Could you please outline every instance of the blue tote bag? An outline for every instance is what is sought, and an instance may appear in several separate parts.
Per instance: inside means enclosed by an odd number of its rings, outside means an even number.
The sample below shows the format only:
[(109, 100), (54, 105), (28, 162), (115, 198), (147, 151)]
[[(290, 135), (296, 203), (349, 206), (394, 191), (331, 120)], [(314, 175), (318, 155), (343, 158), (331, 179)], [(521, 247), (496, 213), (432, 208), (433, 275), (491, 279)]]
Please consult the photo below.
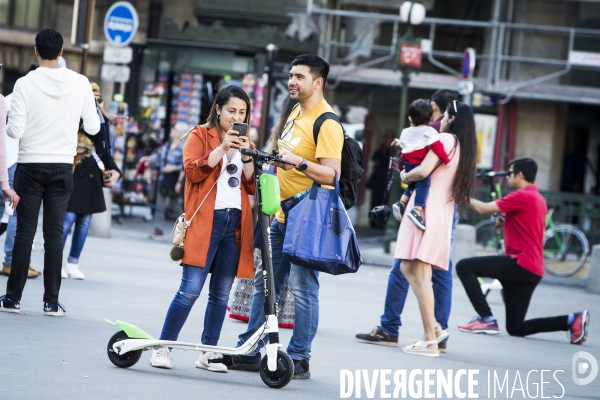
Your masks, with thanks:
[(290, 262), (299, 266), (335, 275), (357, 272), (362, 262), (355, 231), (339, 196), (339, 185), (336, 174), (335, 181), (335, 190), (320, 188), (318, 184), (314, 183), (309, 194), (290, 210), (287, 214), (285, 237), (283, 247), (283, 253), (289, 257)]

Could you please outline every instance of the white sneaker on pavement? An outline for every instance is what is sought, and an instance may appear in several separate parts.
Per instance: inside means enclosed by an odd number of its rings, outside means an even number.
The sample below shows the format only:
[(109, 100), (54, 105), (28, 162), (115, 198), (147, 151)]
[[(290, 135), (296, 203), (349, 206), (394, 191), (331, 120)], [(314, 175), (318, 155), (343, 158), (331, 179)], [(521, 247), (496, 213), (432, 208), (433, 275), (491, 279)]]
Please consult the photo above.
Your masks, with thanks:
[(84, 280), (85, 276), (84, 275), (79, 269), (79, 264), (67, 263), (64, 269), (69, 278), (73, 279)]
[(216, 372), (228, 372), (227, 366), (222, 363), (215, 362), (213, 361), (209, 362), (209, 360), (215, 360), (223, 357), (221, 356), (223, 355), (212, 352), (205, 352), (200, 355), (198, 360), (195, 364), (196, 368), (205, 369), (209, 371)]
[(63, 267), (61, 270), (61, 279), (68, 279), (68, 275)]
[(171, 361), (172, 359), (168, 348), (161, 348), (153, 351), (152, 356), (150, 362), (152, 366), (156, 368), (171, 369)]

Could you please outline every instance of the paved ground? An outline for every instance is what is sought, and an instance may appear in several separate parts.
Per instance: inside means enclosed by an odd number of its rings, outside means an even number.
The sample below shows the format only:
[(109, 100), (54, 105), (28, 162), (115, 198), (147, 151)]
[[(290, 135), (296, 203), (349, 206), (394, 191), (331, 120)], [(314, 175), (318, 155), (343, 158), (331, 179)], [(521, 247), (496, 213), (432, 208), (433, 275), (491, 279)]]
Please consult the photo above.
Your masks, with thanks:
[[(114, 228), (112, 239), (89, 238), (81, 262), (86, 281), (63, 280), (60, 299), (67, 309), (67, 318), (51, 318), (42, 316), (43, 277), (28, 281), (22, 301), (22, 313), (18, 315), (0, 313), (0, 339), (3, 361), (0, 365), (0, 399), (205, 399), (258, 399), (283, 396), (287, 399), (340, 399), (340, 370), (366, 370), (371, 378), (375, 370), (406, 370), (407, 378), (411, 371), (430, 369), (457, 372), (462, 369), (479, 369), (478, 383), (473, 390), (481, 398), (494, 398), (493, 373), (503, 380), (508, 370), (507, 384), (501, 394), (496, 386), (496, 398), (506, 398), (508, 387), (517, 390), (507, 395), (513, 398), (533, 398), (545, 381), (543, 397), (581, 398), (598, 398), (600, 377), (587, 386), (577, 386), (572, 379), (572, 358), (576, 351), (585, 351), (600, 359), (600, 297), (588, 294), (579, 288), (544, 284), (537, 289), (528, 316), (533, 317), (563, 314), (586, 308), (591, 311), (592, 321), (589, 339), (583, 346), (569, 346), (565, 332), (541, 334), (525, 339), (510, 337), (504, 332), (495, 337), (463, 334), (455, 326), (470, 319), (474, 314), (459, 281), (455, 280), (448, 353), (437, 359), (404, 354), (401, 349), (361, 344), (353, 338), (357, 332), (367, 332), (378, 323), (385, 295), (388, 269), (364, 265), (356, 275), (336, 277), (321, 275), (321, 317), (310, 366), (313, 378), (305, 381), (293, 381), (284, 389), (276, 391), (265, 386), (257, 373), (237, 372), (219, 374), (193, 368), (199, 353), (175, 351), (172, 370), (158, 370), (149, 366), (150, 353), (145, 353), (138, 364), (126, 370), (113, 367), (106, 355), (106, 342), (117, 330), (102, 318), (126, 320), (155, 336), (159, 335), (165, 314), (180, 279), (180, 268), (168, 258), (168, 240), (151, 241), (145, 238), (152, 225), (139, 219)], [(399, 344), (406, 345), (420, 337), (422, 330), (416, 301), (411, 292), (405, 309)], [(207, 295), (203, 292), (180, 336), (183, 341), (199, 341)], [(245, 330), (245, 324), (226, 318), (220, 344), (234, 345), (237, 334)], [(505, 311), (498, 292), (490, 294), (490, 303), (503, 327)], [(33, 254), (33, 264), (42, 265), (43, 254), (38, 245)], [(283, 342), (287, 344), (291, 331), (285, 329), (281, 334)], [(460, 385), (461, 391), (466, 391), (467, 381), (463, 376)], [(0, 289), (3, 293), (7, 277), (1, 276)], [(361, 384), (361, 398), (368, 398), (365, 386)], [(373, 398), (382, 397), (378, 383)], [(386, 392), (392, 393), (394, 388), (392, 375), (387, 377), (393, 382)], [(406, 398), (419, 396), (408, 392)], [(549, 370), (542, 378), (540, 370)], [(493, 379), (488, 385), (488, 372)], [(358, 397), (355, 390), (350, 398)]]

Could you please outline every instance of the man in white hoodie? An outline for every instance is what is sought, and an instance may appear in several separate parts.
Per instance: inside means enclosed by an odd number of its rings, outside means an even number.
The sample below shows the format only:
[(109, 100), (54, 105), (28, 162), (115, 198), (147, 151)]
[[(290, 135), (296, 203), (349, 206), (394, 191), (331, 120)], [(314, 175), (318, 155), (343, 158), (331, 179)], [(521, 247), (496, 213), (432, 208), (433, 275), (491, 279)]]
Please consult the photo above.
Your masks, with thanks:
[(33, 240), (37, 225), (40, 206), (44, 202), (43, 229), (45, 254), (44, 259), (44, 316), (65, 316), (65, 308), (57, 301), (61, 282), (63, 221), (73, 184), (72, 167), (77, 145), (77, 133), (81, 119), (86, 133), (94, 135), (99, 131), (100, 125), (90, 84), (87, 78), (66, 68), (59, 68), (58, 59), (62, 55), (63, 37), (53, 29), (42, 29), (36, 36), (35, 54), (39, 62), (39, 68), (17, 81), (14, 88), (7, 134), (13, 138), (20, 138), (18, 162), (14, 180), (14, 187), (20, 199), (17, 209), (18, 218), (12, 263), (5, 296), (0, 297), (0, 311), (19, 313), (21, 296), (27, 279)]

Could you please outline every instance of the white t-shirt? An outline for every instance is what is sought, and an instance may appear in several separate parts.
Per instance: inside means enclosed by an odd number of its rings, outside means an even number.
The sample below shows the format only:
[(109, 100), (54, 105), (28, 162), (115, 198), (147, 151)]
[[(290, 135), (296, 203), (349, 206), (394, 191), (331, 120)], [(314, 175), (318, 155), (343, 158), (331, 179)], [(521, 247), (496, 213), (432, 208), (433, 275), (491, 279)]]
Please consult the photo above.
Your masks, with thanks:
[[(216, 199), (214, 209), (219, 210), (228, 208), (232, 208), (241, 210), (241, 175), (243, 171), (243, 166), (240, 153), (236, 149), (234, 153), (230, 150), (227, 154), (223, 156), (222, 171), (217, 181), (216, 192)], [(237, 165), (237, 171), (233, 174), (229, 174), (226, 169), (230, 163)], [(231, 177), (236, 177), (239, 183), (235, 187), (231, 187), (228, 182)], [(228, 155), (232, 156), (231, 162), (229, 160)]]

